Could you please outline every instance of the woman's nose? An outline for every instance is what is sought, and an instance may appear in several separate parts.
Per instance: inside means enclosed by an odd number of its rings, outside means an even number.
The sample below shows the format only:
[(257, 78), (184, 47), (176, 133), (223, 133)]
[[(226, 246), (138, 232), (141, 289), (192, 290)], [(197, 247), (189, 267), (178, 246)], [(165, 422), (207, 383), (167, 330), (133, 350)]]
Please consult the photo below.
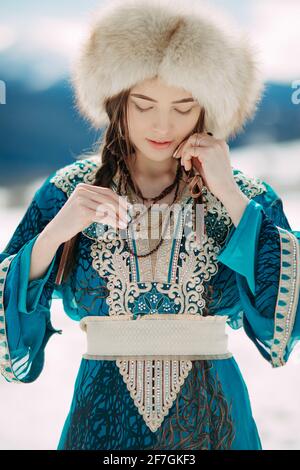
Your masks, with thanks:
[(170, 131), (172, 126), (170, 120), (171, 119), (167, 116), (165, 116), (159, 115), (161, 116), (157, 116), (154, 122), (152, 128), (153, 126), (154, 131), (162, 135), (162, 136), (171, 134), (170, 133)]

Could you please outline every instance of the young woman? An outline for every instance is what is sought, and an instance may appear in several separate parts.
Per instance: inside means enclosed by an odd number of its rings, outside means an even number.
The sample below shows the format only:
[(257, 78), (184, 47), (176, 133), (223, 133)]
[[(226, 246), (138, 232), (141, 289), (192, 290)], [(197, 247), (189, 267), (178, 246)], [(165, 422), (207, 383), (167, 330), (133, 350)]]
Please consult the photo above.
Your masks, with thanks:
[[(83, 355), (70, 408), (57, 449), (262, 449), (261, 443), (252, 412), (247, 388), (233, 355), (227, 348), (226, 324), (236, 329), (244, 326), (245, 332), (272, 367), (284, 366), (300, 334), (299, 289), (299, 232), (292, 231), (284, 213), (281, 199), (268, 183), (246, 175), (231, 166), (227, 138), (235, 134), (254, 113), (262, 88), (251, 49), (243, 40), (230, 38), (220, 27), (205, 18), (199, 9), (186, 3), (184, 12), (175, 4), (123, 1), (101, 11), (81, 52), (73, 77), (78, 106), (96, 127), (107, 125), (100, 149), (50, 174), (36, 193), (28, 209), (0, 258), (1, 373), (9, 382), (32, 383), (43, 371), (45, 348), (50, 337), (62, 331), (52, 327), (50, 312), (51, 298), (62, 298), (65, 311), (87, 334), (87, 352)], [(204, 227), (198, 224), (203, 215)]]

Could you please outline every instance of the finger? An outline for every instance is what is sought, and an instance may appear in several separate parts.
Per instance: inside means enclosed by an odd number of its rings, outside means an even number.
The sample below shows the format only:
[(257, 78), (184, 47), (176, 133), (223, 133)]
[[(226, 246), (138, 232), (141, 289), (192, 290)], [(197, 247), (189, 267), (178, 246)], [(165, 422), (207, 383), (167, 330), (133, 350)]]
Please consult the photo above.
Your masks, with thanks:
[(181, 151), (184, 145), (184, 143), (181, 143), (176, 150), (173, 155), (174, 158), (180, 158)]
[[(212, 138), (211, 136), (206, 134), (207, 133), (193, 133), (189, 138), (182, 142), (173, 155), (174, 158), (179, 158), (183, 156), (183, 152), (188, 148), (190, 148), (197, 147), (201, 145), (204, 146), (208, 146), (212, 144), (213, 142), (212, 140), (208, 140)], [(205, 138), (207, 137), (208, 139)]]
[[(86, 197), (94, 201), (98, 202), (98, 204), (105, 203), (110, 203), (114, 205), (117, 211), (118, 210), (122, 210), (126, 212), (129, 210), (129, 203), (125, 199), (120, 196), (114, 197), (109, 193), (105, 192), (94, 191), (89, 188), (84, 188), (83, 195), (83, 197)], [(108, 188), (103, 188), (106, 189)]]
[(107, 224), (113, 227), (114, 229), (119, 228), (123, 228), (127, 227), (128, 224), (122, 220), (117, 218), (116, 214), (111, 214), (111, 213), (104, 215), (98, 215), (98, 214), (94, 212), (92, 219), (95, 223), (96, 222), (104, 224)]
[(121, 207), (117, 207), (115, 203), (109, 199), (106, 199), (102, 197), (97, 198), (93, 192), (91, 197), (90, 194), (92, 192), (84, 191), (80, 197), (81, 197), (84, 207), (95, 210), (96, 211), (97, 209), (100, 213), (106, 210), (110, 212), (116, 213), (120, 214), (120, 217), (124, 220), (128, 220), (128, 211), (126, 211)]
[(205, 156), (203, 148), (194, 146), (190, 146), (183, 152), (182, 157), (182, 164), (186, 167), (184, 168), (188, 171), (192, 168), (193, 164), (193, 158), (198, 158), (199, 160), (200, 161), (205, 159)]
[(203, 144), (204, 145), (211, 145), (218, 140), (213, 136), (211, 132), (207, 132), (203, 131), (205, 132), (195, 132), (191, 137), (189, 141), (190, 143), (198, 145), (201, 141)]
[(186, 150), (182, 156), (181, 163), (184, 167), (186, 171), (189, 171), (192, 167), (192, 157), (191, 152), (187, 151)]
[(174, 158), (180, 158), (181, 154), (180, 156), (182, 150), (188, 141), (188, 139), (184, 139), (179, 145), (175, 151), (173, 155)]
[[(114, 229), (127, 227), (127, 224), (125, 224), (120, 220), (116, 220), (116, 218), (109, 215), (104, 217), (106, 218), (97, 216), (95, 210), (90, 209), (86, 207), (87, 215), (91, 218), (89, 219), (93, 222), (111, 225)], [(123, 223), (124, 225), (121, 224)]]
[(94, 192), (92, 193), (97, 194), (105, 196), (112, 199), (114, 201), (123, 206), (126, 211), (127, 207), (128, 203), (126, 198), (117, 194), (117, 193), (110, 188), (103, 187), (99, 186), (95, 186), (90, 184), (82, 183), (81, 183), (77, 186), (79, 186), (84, 189), (84, 190)]
[(190, 145), (183, 151), (182, 158), (186, 161), (194, 157), (197, 157), (201, 162), (201, 163), (205, 162), (208, 157), (207, 151), (211, 148), (212, 148), (211, 145)]
[(96, 215), (100, 217), (108, 217), (115, 218), (118, 222), (120, 221), (126, 224), (128, 224), (128, 223), (130, 219), (128, 215), (124, 213), (116, 211), (112, 207), (108, 207), (105, 205), (101, 205), (96, 208)]
[(114, 228), (121, 227), (123, 227), (122, 228), (127, 226), (127, 223), (126, 223), (120, 219), (118, 219), (110, 214), (106, 215), (98, 215), (96, 211), (88, 208), (86, 208), (87, 214), (90, 218), (92, 222), (106, 224), (113, 226)]
[(213, 137), (204, 133), (196, 133), (192, 135), (189, 141), (189, 145), (192, 146), (198, 146), (202, 145), (204, 146), (208, 146), (212, 145), (215, 141), (216, 139)]
[(125, 224), (129, 221), (129, 217), (125, 211), (121, 210), (118, 212), (115, 211), (115, 207), (111, 204), (106, 205), (106, 204), (101, 203), (100, 205), (99, 203), (87, 198), (85, 198), (83, 203), (85, 208), (91, 209), (95, 211), (97, 216), (102, 217), (106, 215), (112, 214), (116, 215), (117, 219), (123, 220)]

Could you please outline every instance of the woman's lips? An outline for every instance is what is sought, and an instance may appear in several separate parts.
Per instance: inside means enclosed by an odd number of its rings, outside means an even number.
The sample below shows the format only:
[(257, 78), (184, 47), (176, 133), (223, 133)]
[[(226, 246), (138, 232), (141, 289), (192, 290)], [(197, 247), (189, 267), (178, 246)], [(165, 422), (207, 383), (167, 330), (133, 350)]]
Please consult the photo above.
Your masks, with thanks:
[(158, 148), (166, 148), (170, 146), (172, 142), (173, 141), (163, 142), (159, 142), (153, 141), (149, 139), (147, 139), (148, 141), (153, 147)]

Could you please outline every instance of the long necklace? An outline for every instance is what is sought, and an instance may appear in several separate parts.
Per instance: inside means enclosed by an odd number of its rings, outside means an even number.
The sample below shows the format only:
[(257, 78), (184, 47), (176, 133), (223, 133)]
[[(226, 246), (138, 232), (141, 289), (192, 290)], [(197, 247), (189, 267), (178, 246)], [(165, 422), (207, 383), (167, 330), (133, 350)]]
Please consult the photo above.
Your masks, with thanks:
[[(176, 184), (175, 194), (171, 205), (168, 205), (169, 209), (173, 205), (176, 200), (179, 188), (180, 175), (182, 170), (181, 166), (179, 161), (178, 164), (177, 171), (173, 184), (163, 190), (159, 195), (153, 198), (145, 198), (140, 190), (137, 185), (137, 194), (139, 194), (143, 201), (147, 200), (148, 201), (152, 201), (151, 205), (146, 209), (146, 214), (147, 216), (150, 209), (151, 209), (154, 203), (160, 200), (168, 194), (169, 194)], [(128, 229), (129, 225), (135, 222), (140, 216), (139, 214), (131, 220), (127, 226), (126, 230), (127, 234), (127, 239), (126, 237), (125, 242), (126, 247), (131, 254), (138, 258), (146, 257), (157, 251), (164, 241), (164, 237), (167, 226), (167, 224), (165, 225), (165, 229), (162, 234), (160, 240), (156, 246), (148, 253), (141, 254), (137, 254), (130, 249), (128, 242)], [(162, 226), (160, 222), (159, 228)]]

